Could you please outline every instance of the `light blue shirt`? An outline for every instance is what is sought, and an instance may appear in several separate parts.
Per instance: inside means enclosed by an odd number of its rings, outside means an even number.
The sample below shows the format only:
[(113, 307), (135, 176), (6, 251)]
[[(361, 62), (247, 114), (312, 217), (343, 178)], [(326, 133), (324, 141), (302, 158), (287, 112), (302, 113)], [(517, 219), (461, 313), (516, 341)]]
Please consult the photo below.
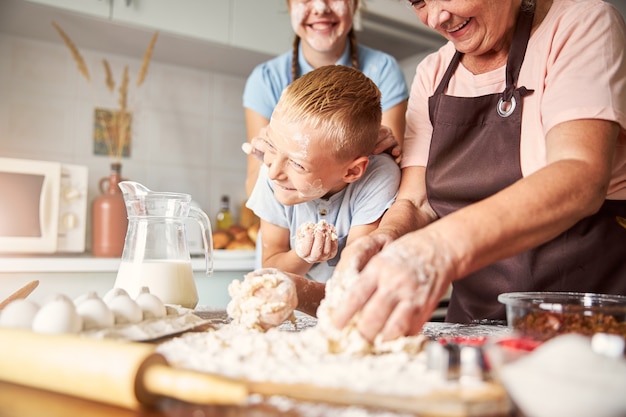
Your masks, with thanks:
[(295, 247), (296, 232), (300, 225), (307, 222), (317, 223), (321, 220), (325, 220), (336, 227), (338, 239), (338, 253), (333, 259), (313, 265), (306, 277), (324, 283), (330, 278), (345, 245), (351, 227), (369, 224), (379, 219), (395, 200), (400, 181), (400, 169), (394, 160), (387, 154), (370, 156), (370, 162), (364, 175), (357, 181), (349, 184), (341, 191), (333, 195), (327, 200), (321, 198), (307, 202), (290, 206), (283, 205), (274, 197), (272, 181), (268, 177), (267, 165), (262, 165), (255, 187), (246, 205), (259, 217), (265, 221), (289, 230), (291, 248)]
[[(255, 68), (248, 78), (245, 87), (243, 97), (243, 106), (252, 110), (265, 117), (269, 120), (282, 92), (291, 82), (291, 72), (292, 52), (289, 51), (259, 65)], [(359, 63), (361, 71), (375, 83), (381, 92), (381, 105), (383, 112), (407, 99), (409, 94), (403, 73), (394, 57), (381, 51), (358, 45), (357, 50)], [(313, 70), (304, 57), (301, 47), (299, 49), (299, 60), (300, 76)], [(335, 63), (339, 65), (351, 66), (349, 43), (342, 57)]]

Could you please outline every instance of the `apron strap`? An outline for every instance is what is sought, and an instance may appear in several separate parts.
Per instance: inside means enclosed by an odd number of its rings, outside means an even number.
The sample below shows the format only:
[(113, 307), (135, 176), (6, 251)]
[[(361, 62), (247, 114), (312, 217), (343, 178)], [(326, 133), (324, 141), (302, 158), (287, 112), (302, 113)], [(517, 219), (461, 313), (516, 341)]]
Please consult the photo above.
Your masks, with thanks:
[(534, 5), (530, 10), (521, 10), (518, 19), (510, 50), (506, 68), (506, 87), (503, 93), (502, 100), (505, 102), (510, 102), (512, 98), (525, 55), (534, 17)]

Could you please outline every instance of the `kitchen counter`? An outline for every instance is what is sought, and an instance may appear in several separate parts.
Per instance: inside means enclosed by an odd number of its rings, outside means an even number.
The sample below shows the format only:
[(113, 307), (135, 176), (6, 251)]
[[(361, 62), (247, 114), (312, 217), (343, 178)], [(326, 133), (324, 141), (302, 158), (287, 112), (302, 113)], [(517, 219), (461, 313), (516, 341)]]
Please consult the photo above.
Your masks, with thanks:
[[(69, 255), (29, 256), (0, 256), (0, 273), (11, 272), (117, 272), (120, 262), (120, 258), (96, 258), (87, 253), (73, 256)], [(214, 271), (237, 271), (254, 269), (254, 251), (227, 251), (222, 250), (214, 252)], [(205, 257), (192, 256), (192, 267), (194, 271), (205, 271)]]
[[(61, 293), (73, 298), (93, 290), (101, 297), (113, 288), (120, 262), (120, 258), (95, 258), (87, 254), (76, 256), (43, 256), (39, 257), (19, 256), (10, 256), (0, 257), (0, 299), (2, 299), (30, 281), (38, 279), (39, 285), (28, 298), (41, 304), (52, 295)], [(230, 298), (227, 289), (228, 284), (235, 279), (242, 279), (244, 275), (254, 269), (254, 251), (214, 251), (214, 272), (209, 277), (205, 273), (205, 261), (203, 257), (192, 257), (192, 266), (199, 297), (199, 304), (220, 308), (225, 308)]]

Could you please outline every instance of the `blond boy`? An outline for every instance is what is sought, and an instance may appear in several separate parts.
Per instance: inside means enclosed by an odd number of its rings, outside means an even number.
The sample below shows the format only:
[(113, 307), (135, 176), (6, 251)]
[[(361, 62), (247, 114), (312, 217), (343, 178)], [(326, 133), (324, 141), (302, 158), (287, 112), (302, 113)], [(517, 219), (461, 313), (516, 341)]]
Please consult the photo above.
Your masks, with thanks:
[[(300, 77), (284, 90), (267, 128), (252, 144), (256, 151), (263, 154), (263, 164), (256, 185), (246, 205), (261, 218), (262, 268), (270, 267), (306, 277), (314, 281), (325, 282), (330, 278), (343, 248), (353, 240), (374, 230), (383, 214), (394, 200), (400, 182), (400, 171), (394, 160), (387, 154), (370, 156), (377, 142), (381, 123), (380, 91), (373, 82), (359, 71), (350, 67), (333, 65), (318, 68)], [(302, 229), (298, 238), (298, 228), (305, 224), (325, 223), (335, 227)], [(297, 239), (306, 239), (306, 251), (297, 251), (295, 246), (304, 246)], [(335, 233), (324, 233), (331, 229)]]

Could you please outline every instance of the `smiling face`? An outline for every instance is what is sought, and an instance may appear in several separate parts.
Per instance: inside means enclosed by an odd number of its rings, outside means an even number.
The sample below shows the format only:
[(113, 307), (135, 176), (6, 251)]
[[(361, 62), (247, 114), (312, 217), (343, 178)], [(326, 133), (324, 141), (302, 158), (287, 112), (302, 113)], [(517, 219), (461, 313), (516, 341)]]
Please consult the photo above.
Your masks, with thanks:
[(259, 150), (264, 153), (264, 162), (268, 169), (268, 175), (274, 186), (274, 195), (283, 205), (292, 205), (330, 196), (346, 187), (350, 183), (356, 181), (363, 175), (369, 162), (368, 158), (376, 144), (382, 116), (380, 101), (381, 94), (375, 83), (359, 70), (340, 65), (328, 65), (317, 68), (297, 79), (284, 90), (274, 111), (267, 128), (260, 138)]
[(264, 150), (264, 162), (268, 167), (268, 174), (274, 185), (274, 195), (280, 203), (288, 206), (309, 201), (333, 194), (346, 186), (343, 176), (344, 170), (343, 164), (334, 157), (334, 153), (329, 151), (329, 142), (321, 130), (312, 128), (305, 123), (291, 123), (283, 120), (280, 104), (274, 112), (263, 140)]
[(458, 51), (470, 56), (475, 57), (500, 55), (508, 52), (514, 29), (517, 15), (521, 5), (521, 0), (409, 0), (421, 21), (439, 33), (454, 44)]
[(288, 0), (289, 8), (293, 30), (303, 40), (303, 47), (307, 47), (319, 52), (342, 52), (345, 46), (348, 34), (352, 28), (353, 18), (356, 2), (355, 0)]

